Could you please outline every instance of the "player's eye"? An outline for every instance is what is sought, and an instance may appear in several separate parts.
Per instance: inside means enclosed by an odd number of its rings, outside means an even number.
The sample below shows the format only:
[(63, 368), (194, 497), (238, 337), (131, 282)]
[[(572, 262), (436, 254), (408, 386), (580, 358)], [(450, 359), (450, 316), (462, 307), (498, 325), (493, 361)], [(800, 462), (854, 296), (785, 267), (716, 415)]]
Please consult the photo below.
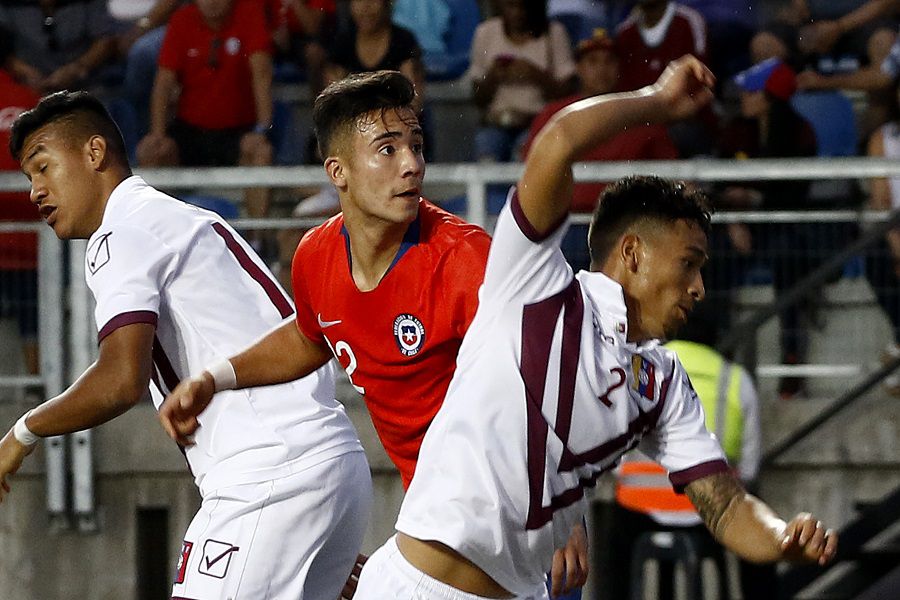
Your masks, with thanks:
[(423, 152), (424, 147), (423, 143), (419, 142), (420, 143), (414, 143), (412, 146), (413, 152), (420, 156)]
[(384, 145), (386, 146), (382, 146), (379, 150), (380, 153), (388, 156), (393, 154), (397, 151), (396, 150), (393, 145)]

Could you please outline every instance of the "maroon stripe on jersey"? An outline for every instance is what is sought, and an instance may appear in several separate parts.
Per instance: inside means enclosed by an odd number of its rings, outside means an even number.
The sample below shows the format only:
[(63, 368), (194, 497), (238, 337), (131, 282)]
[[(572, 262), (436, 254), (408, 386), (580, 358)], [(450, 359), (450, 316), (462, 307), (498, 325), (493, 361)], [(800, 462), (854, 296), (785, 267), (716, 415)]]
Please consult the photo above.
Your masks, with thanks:
[(580, 354), (581, 328), (584, 311), (584, 306), (579, 283), (574, 279), (572, 284), (565, 291), (565, 297), (560, 369), (558, 403), (555, 430), (564, 447), (568, 445), (574, 406), (575, 385)]
[(294, 312), (288, 300), (273, 280), (254, 262), (246, 251), (237, 241), (230, 231), (220, 223), (213, 223), (212, 227), (224, 240), (228, 248), (236, 258), (241, 266), (264, 290), (283, 319), (289, 316)]
[[(559, 390), (557, 398), (557, 428), (562, 424), (567, 440), (570, 427), (580, 344), (569, 339), (574, 335), (580, 341), (580, 330), (583, 313), (583, 307), (578, 282), (574, 280), (567, 288), (544, 300), (524, 307), (522, 321), (522, 341), (520, 371), (525, 386), (527, 425), (527, 464), (529, 483), (529, 506), (525, 529), (537, 529), (552, 519), (553, 506), (543, 507), (543, 493), (546, 470), (546, 451), (549, 426), (542, 412), (549, 360), (555, 328), (560, 313), (564, 308), (562, 350)], [(567, 415), (568, 422), (563, 423), (560, 414)]]
[(680, 494), (684, 492), (684, 488), (693, 481), (710, 475), (731, 471), (726, 461), (720, 459), (718, 460), (708, 461), (680, 471), (670, 473), (669, 478), (676, 492)]
[(548, 238), (564, 224), (567, 215), (565, 215), (546, 232), (541, 235), (530, 222), (524, 212), (519, 201), (517, 189), (513, 188), (510, 200), (510, 205), (513, 216), (522, 233), (531, 241), (535, 243), (540, 243)]
[(171, 362), (163, 349), (158, 337), (154, 337), (154, 342), (152, 350), (152, 356), (153, 362), (162, 379), (163, 384), (167, 389), (164, 393), (168, 393), (175, 389), (180, 380), (173, 367)]
[(130, 311), (118, 315), (109, 320), (100, 330), (98, 334), (98, 343), (119, 328), (136, 323), (144, 323), (156, 326), (158, 322), (158, 314), (152, 311)]

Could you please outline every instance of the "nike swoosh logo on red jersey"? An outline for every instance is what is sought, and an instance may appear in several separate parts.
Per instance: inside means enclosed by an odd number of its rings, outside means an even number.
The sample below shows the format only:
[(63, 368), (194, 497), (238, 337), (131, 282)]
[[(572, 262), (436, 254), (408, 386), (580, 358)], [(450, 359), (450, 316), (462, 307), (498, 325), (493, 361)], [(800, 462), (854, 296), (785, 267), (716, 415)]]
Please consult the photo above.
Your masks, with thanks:
[(317, 317), (319, 327), (323, 329), (339, 324), (343, 321), (340, 320), (330, 321), (323, 321), (320, 312)]

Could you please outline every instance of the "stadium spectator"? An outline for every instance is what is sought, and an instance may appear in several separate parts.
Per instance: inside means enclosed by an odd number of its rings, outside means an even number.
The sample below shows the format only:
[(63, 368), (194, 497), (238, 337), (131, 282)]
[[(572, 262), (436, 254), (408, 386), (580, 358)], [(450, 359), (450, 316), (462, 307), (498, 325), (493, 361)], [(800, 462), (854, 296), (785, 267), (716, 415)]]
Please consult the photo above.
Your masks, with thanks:
[(472, 81), (474, 99), (481, 111), (481, 125), (475, 135), (475, 159), (505, 162), (516, 158), (521, 145), (525, 140), (531, 122), (547, 102), (571, 93), (575, 85), (575, 68), (569, 39), (564, 27), (559, 23), (548, 20), (544, 2), (527, 2), (523, 0), (498, 0), (500, 16), (490, 18), (481, 23), (476, 30), (471, 50), (471, 64), (469, 73)]
[[(27, 374), (34, 375), (39, 372), (39, 357), (37, 335), (37, 275), (38, 245), (36, 233), (0, 233), (0, 316), (14, 319), (17, 324), (23, 347), (24, 361)], [(0, 171), (19, 171), (19, 164), (9, 153), (8, 144), (12, 125), (19, 114), (35, 106), (40, 98), (32, 89), (17, 82), (7, 70), (0, 68)], [(30, 201), (27, 193), (2, 192), (0, 196), (0, 221), (28, 222), (41, 220), (39, 214)], [(8, 31), (0, 27), (0, 65), (4, 64), (12, 49), (12, 38)]]
[(425, 95), (424, 72), (421, 60), (422, 51), (415, 37), (409, 30), (393, 24), (391, 20), (391, 0), (350, 0), (351, 26), (334, 39), (329, 49), (326, 67), (326, 79), (328, 83), (342, 79), (349, 74), (385, 70), (398, 70), (413, 83), (417, 93), (417, 109), (421, 111)]
[(672, 336), (704, 293), (700, 268), (705, 258), (709, 218), (704, 199), (676, 183), (648, 177), (630, 177), (606, 189), (591, 231), (592, 271), (574, 274), (557, 247), (567, 221), (575, 157), (618, 130), (639, 122), (683, 118), (712, 98), (713, 75), (697, 60), (689, 56), (672, 64), (657, 85), (638, 93), (596, 98), (577, 104), (552, 121), (538, 140), (495, 230), (476, 315), (466, 335), (447, 397), (423, 441), (417, 471), (397, 518), (397, 534), (371, 556), (360, 578), (355, 600), (485, 597), (547, 598), (542, 583), (556, 545), (582, 517), (587, 506), (583, 491), (636, 444), (665, 466), (676, 489), (688, 494), (717, 540), (751, 561), (772, 562), (785, 559), (825, 565), (835, 558), (838, 535), (805, 512), (787, 523), (745, 489), (728, 467), (717, 440), (704, 426), (702, 411), (676, 357), (652, 340)]
[(16, 79), (40, 93), (69, 88), (76, 88), (95, 83), (101, 69), (115, 53), (114, 22), (107, 9), (107, 0), (74, 0), (70, 1), (44, 0), (40, 2), (0, 2), (0, 25), (9, 30), (13, 45), (12, 53), (7, 59), (6, 66)]
[[(892, 327), (892, 340), (884, 354), (884, 359), (894, 358), (900, 355), (900, 285), (900, 230), (894, 229), (868, 250), (866, 257), (866, 274), (877, 299)], [(875, 131), (868, 141), (867, 156), (900, 159), (900, 97), (900, 86), (895, 85), (892, 119)], [(900, 177), (877, 178), (872, 181), (869, 208), (873, 210), (892, 211), (900, 209)], [(892, 395), (900, 396), (900, 374), (893, 373), (885, 381), (885, 386)]]
[[(170, 19), (160, 57), (151, 102), (151, 129), (138, 145), (138, 161), (144, 166), (229, 166), (233, 165), (264, 166), (272, 163), (272, 147), (267, 137), (272, 125), (272, 69), (271, 42), (263, 8), (256, 0), (200, 0), (177, 10)], [(268, 210), (269, 190), (255, 188), (246, 191), (245, 197), (246, 213), (252, 217), (266, 216)], [(177, 96), (176, 117), (170, 123), (169, 104)]]
[[(592, 96), (616, 91), (619, 74), (619, 62), (613, 40), (600, 28), (591, 38), (581, 41), (576, 48), (576, 70), (579, 88), (575, 94), (548, 104), (534, 119), (522, 152), (526, 158), (537, 135), (555, 113), (576, 101)], [(678, 158), (678, 153), (664, 126), (657, 124), (647, 124), (630, 127), (591, 149), (580, 159), (586, 161), (664, 160)], [(586, 241), (587, 225), (573, 225), (562, 242), (563, 250), (575, 270), (588, 268), (590, 260)], [(601, 182), (575, 183), (571, 210), (577, 213), (591, 213), (596, 207), (598, 199), (606, 184)]]
[[(770, 59), (738, 74), (734, 80), (741, 91), (741, 115), (724, 128), (719, 146), (721, 156), (727, 158), (812, 157), (818, 152), (813, 127), (792, 108), (790, 100), (796, 89), (796, 74), (787, 64), (777, 59)], [(724, 311), (728, 308), (731, 289), (739, 283), (742, 271), (739, 265), (754, 258), (762, 258), (771, 269), (776, 297), (780, 296), (816, 266), (818, 252), (827, 241), (821, 239), (814, 224), (770, 223), (754, 225), (733, 223), (726, 226), (728, 236), (714, 234), (712, 256), (708, 269), (708, 286), (711, 292), (709, 299)], [(728, 184), (717, 193), (717, 205), (729, 209), (802, 210), (807, 208), (810, 181), (774, 181)], [(806, 356), (805, 339), (800, 310), (795, 304), (780, 314), (782, 364), (802, 364)], [(803, 379), (796, 377), (783, 377), (779, 383), (779, 392), (784, 400), (803, 393)], [(719, 314), (719, 321), (727, 321), (727, 315)], [(812, 298), (808, 298), (806, 308), (811, 308)], [(716, 298), (715, 292), (725, 296)]]
[(885, 20), (892, 13), (896, 14), (900, 2), (896, 0), (870, 0), (843, 16), (830, 21), (819, 21), (810, 25), (811, 33), (806, 37), (823, 44), (831, 44), (834, 36), (839, 32), (848, 34), (856, 30), (857, 36), (869, 34), (865, 57), (861, 67), (837, 72), (825, 73), (809, 68), (798, 74), (798, 85), (803, 90), (816, 90), (856, 89), (869, 92), (860, 127), (861, 139), (868, 139), (880, 125), (892, 118), (892, 106), (894, 102), (892, 85), (900, 73), (900, 45), (893, 22)]
[(365, 532), (372, 501), (369, 466), (350, 420), (335, 398), (334, 370), (329, 364), (300, 380), (233, 393), (234, 371), (221, 359), (294, 315), (292, 305), (248, 243), (213, 212), (200, 210), (162, 193), (132, 174), (118, 129), (100, 102), (86, 92), (61, 92), (44, 98), (36, 108), (20, 116), (12, 127), (10, 149), (31, 183), (31, 198), (59, 239), (85, 239), (85, 280), (94, 297), (99, 357), (65, 390), (25, 413), (0, 440), (0, 503), (20, 482), (12, 477), (40, 439), (82, 431), (113, 420), (150, 396), (157, 407), (182, 375), (208, 365), (222, 402), (220, 410), (206, 413), (205, 430), (181, 449), (203, 499), (185, 534), (172, 589), (173, 598), (286, 598), (335, 599), (354, 563)]
[(896, 24), (885, 16), (894, 9), (896, 0), (791, 0), (779, 12), (774, 20), (763, 27), (751, 42), (751, 56), (757, 63), (772, 57), (783, 60), (795, 68), (811, 66), (820, 70), (854, 72), (863, 64), (877, 65), (887, 52), (894, 35)]
[(469, 65), (469, 53), (475, 29), (481, 20), (480, 9), (476, 0), (394, 0), (392, 18), (394, 24), (413, 32), (422, 50), (422, 59), (427, 80), (443, 80), (454, 79), (463, 74)]
[[(706, 23), (699, 12), (671, 0), (637, 0), (633, 10), (627, 19), (620, 24), (615, 35), (616, 47), (620, 62), (619, 91), (635, 90), (655, 82), (669, 63), (686, 54), (693, 55), (703, 62), (707, 62), (707, 38)], [(674, 123), (668, 128), (681, 157), (711, 154), (717, 124), (717, 120), (711, 108), (706, 106), (697, 117), (689, 121)]]

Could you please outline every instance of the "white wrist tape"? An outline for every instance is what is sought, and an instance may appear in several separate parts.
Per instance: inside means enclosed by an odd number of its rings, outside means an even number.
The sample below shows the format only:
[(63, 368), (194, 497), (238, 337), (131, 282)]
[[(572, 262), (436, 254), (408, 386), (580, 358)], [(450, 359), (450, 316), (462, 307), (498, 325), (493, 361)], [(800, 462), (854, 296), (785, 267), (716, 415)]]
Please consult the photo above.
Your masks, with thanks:
[(232, 363), (229, 360), (225, 359), (212, 365), (206, 369), (211, 375), (214, 381), (215, 392), (234, 389), (237, 385), (236, 376)]
[(16, 440), (22, 444), (29, 447), (35, 445), (41, 438), (29, 430), (25, 423), (32, 410), (28, 410), (15, 424), (13, 430), (13, 434)]

